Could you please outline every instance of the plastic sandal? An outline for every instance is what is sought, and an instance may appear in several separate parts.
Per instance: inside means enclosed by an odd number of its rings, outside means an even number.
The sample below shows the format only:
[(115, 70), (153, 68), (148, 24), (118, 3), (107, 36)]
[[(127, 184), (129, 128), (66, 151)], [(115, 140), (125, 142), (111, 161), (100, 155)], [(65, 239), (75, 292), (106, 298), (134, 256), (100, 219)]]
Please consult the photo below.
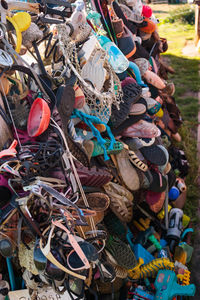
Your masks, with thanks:
[(122, 242), (121, 240), (116, 237), (110, 236), (106, 243), (106, 248), (111, 254), (116, 261), (117, 261), (118, 265), (128, 270), (133, 268), (137, 265), (137, 261), (135, 256), (134, 254), (126, 243)]
[[(106, 139), (106, 143), (104, 144), (107, 152), (107, 154), (116, 154), (122, 151), (123, 149), (123, 144), (121, 142), (117, 141), (114, 144), (114, 146), (112, 150), (109, 149), (110, 144), (110, 140)], [(92, 158), (93, 157), (100, 155), (103, 155), (104, 153), (103, 149), (98, 143), (96, 140), (91, 141), (94, 143), (94, 149), (92, 154)]]
[(127, 277), (127, 270), (124, 268), (119, 266), (114, 258), (109, 251), (105, 250), (105, 253), (107, 257), (108, 262), (113, 266), (115, 270), (116, 276), (117, 277), (124, 279)]
[(103, 186), (107, 194), (109, 195), (110, 199), (110, 207), (111, 209), (119, 219), (123, 222), (130, 222), (132, 218), (133, 212), (133, 195), (125, 188), (119, 185), (112, 182), (109, 183)]
[(148, 167), (147, 165), (140, 160), (137, 156), (134, 151), (130, 150), (129, 151), (129, 159), (132, 164), (142, 171), (145, 171), (143, 172), (147, 171)]

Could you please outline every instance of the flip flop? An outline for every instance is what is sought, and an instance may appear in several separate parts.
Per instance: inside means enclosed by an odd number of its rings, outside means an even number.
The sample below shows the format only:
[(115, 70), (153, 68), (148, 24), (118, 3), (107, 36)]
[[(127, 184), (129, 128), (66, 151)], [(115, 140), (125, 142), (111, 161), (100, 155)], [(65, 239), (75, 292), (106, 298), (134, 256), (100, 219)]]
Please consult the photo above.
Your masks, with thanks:
[(132, 105), (130, 109), (129, 115), (138, 115), (146, 113), (147, 107), (147, 103), (145, 99), (141, 97), (137, 102), (138, 103), (132, 104)]
[(118, 136), (122, 134), (123, 131), (132, 125), (143, 119), (144, 115), (145, 117), (145, 112), (144, 114), (136, 115), (129, 115), (129, 116), (125, 121), (115, 128), (111, 128), (112, 132), (115, 135), (113, 136)]

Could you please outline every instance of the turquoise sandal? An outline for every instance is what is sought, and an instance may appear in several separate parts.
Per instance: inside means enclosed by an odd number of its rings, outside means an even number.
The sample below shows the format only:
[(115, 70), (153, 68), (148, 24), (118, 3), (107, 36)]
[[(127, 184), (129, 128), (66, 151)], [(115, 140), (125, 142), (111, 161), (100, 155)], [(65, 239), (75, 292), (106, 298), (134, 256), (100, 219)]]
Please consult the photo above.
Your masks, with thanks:
[[(113, 148), (114, 149), (109, 149), (110, 144), (110, 140), (108, 139), (106, 139), (106, 143), (104, 145), (106, 149), (108, 155), (109, 154), (116, 154), (122, 151), (124, 147), (122, 143), (118, 141), (115, 141)], [(97, 156), (102, 155), (104, 154), (104, 150), (103, 149), (96, 140), (92, 140), (92, 141), (94, 144), (94, 149), (92, 154), (92, 158), (93, 157)]]

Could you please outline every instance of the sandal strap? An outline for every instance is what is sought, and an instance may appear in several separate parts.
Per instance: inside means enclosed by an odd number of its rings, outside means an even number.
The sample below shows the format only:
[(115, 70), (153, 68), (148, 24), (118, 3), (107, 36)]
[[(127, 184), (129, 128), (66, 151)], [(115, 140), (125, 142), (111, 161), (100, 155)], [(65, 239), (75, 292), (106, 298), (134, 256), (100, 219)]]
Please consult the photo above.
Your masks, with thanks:
[(129, 157), (131, 161), (135, 166), (143, 171), (146, 171), (148, 168), (148, 166), (139, 159), (135, 153), (136, 152), (134, 152), (131, 150), (129, 150)]

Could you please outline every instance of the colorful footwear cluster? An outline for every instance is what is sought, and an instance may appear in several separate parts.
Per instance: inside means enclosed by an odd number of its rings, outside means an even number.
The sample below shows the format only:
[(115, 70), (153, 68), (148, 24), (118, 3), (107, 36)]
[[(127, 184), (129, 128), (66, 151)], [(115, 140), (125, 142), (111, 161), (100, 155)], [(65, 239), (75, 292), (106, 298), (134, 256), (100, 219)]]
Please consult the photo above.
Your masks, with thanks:
[(173, 96), (175, 91), (174, 83), (168, 81), (167, 73), (175, 71), (163, 62), (161, 54), (168, 49), (167, 39), (159, 37), (156, 18), (152, 15), (152, 9), (138, 0), (109, 1), (105, 0), (75, 1), (48, 0), (37, 3), (1, 1), (0, 44), (0, 117), (1, 130), (0, 153), (0, 275), (0, 293), (2, 297), (13, 291), (26, 287), (32, 300), (43, 295), (46, 288), (67, 299), (156, 299), (171, 300), (180, 295), (195, 296), (195, 286), (190, 283), (190, 272), (188, 268), (193, 249), (190, 243), (191, 227), (190, 218), (182, 212), (186, 197), (185, 180), (189, 167), (185, 154), (173, 144), (181, 140), (178, 130), (182, 123), (179, 109)]

